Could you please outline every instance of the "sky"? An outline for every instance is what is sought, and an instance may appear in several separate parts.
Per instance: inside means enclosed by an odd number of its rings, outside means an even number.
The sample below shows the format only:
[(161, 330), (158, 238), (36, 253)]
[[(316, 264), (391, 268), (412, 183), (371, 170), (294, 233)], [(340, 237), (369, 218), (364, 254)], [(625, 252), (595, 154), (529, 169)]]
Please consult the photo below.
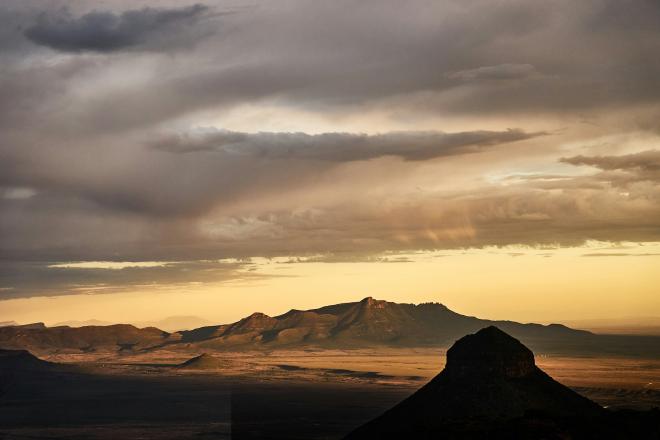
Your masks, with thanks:
[(221, 322), (233, 321), (256, 310), (272, 314), (371, 296), (399, 302), (438, 301), (466, 315), (531, 322), (660, 316), (660, 28), (660, 4), (653, 0), (603, 0), (531, 2), (522, 0), (400, 1), (217, 0), (198, 3), (170, 1), (7, 0), (0, 5), (0, 321), (30, 322), (96, 319), (134, 322), (185, 314)]

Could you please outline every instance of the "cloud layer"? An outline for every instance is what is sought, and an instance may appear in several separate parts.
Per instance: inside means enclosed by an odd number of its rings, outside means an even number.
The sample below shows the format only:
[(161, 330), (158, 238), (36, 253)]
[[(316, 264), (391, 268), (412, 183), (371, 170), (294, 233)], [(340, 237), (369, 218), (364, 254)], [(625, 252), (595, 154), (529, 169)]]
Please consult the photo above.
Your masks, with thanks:
[[(567, 0), (544, 4), (520, 0), (453, 2), (414, 0), (403, 15), (398, 1), (268, 2), (233, 3), (215, 0), (203, 4), (120, 0), (100, 6), (94, 2), (11, 0), (0, 11), (0, 257), (5, 268), (2, 288), (24, 283), (9, 275), (18, 266), (21, 273), (59, 261), (196, 261), (216, 258), (333, 253), (364, 255), (385, 251), (518, 244), (534, 245), (578, 244), (590, 239), (646, 241), (660, 240), (659, 125), (660, 67), (658, 63), (660, 6), (652, 1), (588, 0), (577, 5)], [(34, 279), (58, 276), (52, 267)]]
[(172, 136), (163, 138), (154, 143), (154, 147), (161, 150), (175, 153), (214, 152), (230, 156), (245, 156), (269, 160), (298, 160), (344, 162), (368, 160), (389, 156), (397, 157), (411, 161), (419, 161), (460, 154), (476, 153), (485, 148), (500, 144), (519, 141), (536, 137), (540, 133), (527, 133), (518, 129), (511, 129), (504, 131), (482, 131), (451, 133), (435, 132), (396, 132), (374, 135), (347, 133), (327, 133), (312, 135), (301, 133), (243, 133), (226, 131), (203, 135), (189, 136)]

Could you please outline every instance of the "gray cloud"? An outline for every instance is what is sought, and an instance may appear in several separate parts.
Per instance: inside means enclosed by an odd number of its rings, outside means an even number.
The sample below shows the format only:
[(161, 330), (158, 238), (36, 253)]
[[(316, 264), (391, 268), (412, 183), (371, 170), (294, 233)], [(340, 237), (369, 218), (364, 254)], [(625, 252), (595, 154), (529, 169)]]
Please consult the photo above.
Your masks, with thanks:
[[(58, 126), (62, 132), (94, 134), (139, 129), (211, 109), (220, 112), (247, 103), (258, 105), (264, 102), (334, 116), (355, 114), (384, 107), (408, 118), (433, 114), (454, 116), (556, 114), (598, 112), (650, 104), (660, 99), (660, 72), (653, 60), (660, 43), (660, 36), (648, 30), (660, 16), (659, 8), (651, 2), (641, 2), (632, 7), (616, 0), (589, 0), (577, 8), (567, 0), (550, 5), (511, 0), (496, 3), (478, 0), (459, 8), (451, 3), (416, 0), (410, 14), (400, 14), (398, 2), (364, 2), (358, 7), (352, 1), (319, 4), (291, 1), (276, 5), (265, 3), (219, 18), (217, 14), (196, 11), (195, 7), (148, 9), (147, 17), (170, 13), (177, 19), (163, 20), (163, 32), (158, 31), (160, 21), (152, 18), (126, 32), (129, 41), (142, 40), (136, 47), (166, 51), (191, 42), (200, 43), (174, 57), (137, 59), (135, 51), (118, 51), (112, 59), (97, 61), (91, 72), (79, 69), (71, 80), (58, 74), (62, 63), (40, 63), (37, 56), (29, 66), (7, 63), (0, 85), (18, 104), (8, 111), (39, 115), (47, 126)], [(50, 10), (41, 2), (26, 2), (33, 8), (23, 7), (21, 2), (11, 2), (7, 10), (0, 11), (0, 23), (20, 22), (18, 27), (7, 26), (4, 40), (13, 42), (27, 25), (29, 11), (44, 9), (45, 29), (95, 29), (81, 18), (94, 13), (84, 9), (58, 21), (58, 10)], [(125, 14), (143, 14), (144, 8), (108, 13), (121, 23)], [(209, 2), (209, 11), (225, 10), (222, 2)], [(12, 43), (25, 59), (30, 50), (17, 43)], [(94, 82), (110, 70), (116, 80)], [(27, 83), (20, 97), (12, 86)], [(483, 80), (483, 78), (513, 78), (534, 80)], [(94, 86), (94, 94), (78, 93)], [(69, 46), (85, 48), (84, 44), (73, 43)], [(472, 79), (464, 82), (451, 76)], [(188, 12), (192, 17), (178, 20)]]
[(574, 165), (586, 165), (595, 167), (604, 170), (628, 170), (650, 172), (660, 172), (660, 150), (647, 150), (638, 153), (616, 156), (579, 156), (560, 158), (562, 162)]
[[(325, 182), (319, 173), (323, 168), (295, 168), (294, 161), (282, 161), (282, 168), (273, 174), (269, 184), (263, 177), (254, 185), (252, 175), (242, 181), (238, 178), (246, 168), (237, 168), (227, 182), (242, 182), (243, 188), (217, 188), (210, 184), (187, 188), (179, 195), (171, 193), (181, 176), (169, 183), (166, 175), (155, 182), (152, 197), (160, 195), (169, 201), (149, 202), (171, 207), (170, 215), (162, 216), (118, 210), (115, 206), (96, 207), (94, 202), (62, 196), (58, 197), (35, 195), (29, 198), (0, 200), (3, 215), (0, 219), (2, 254), (11, 259), (78, 260), (131, 259), (136, 260), (185, 260), (206, 258), (317, 254), (322, 253), (365, 254), (395, 250), (436, 249), (515, 244), (538, 245), (577, 245), (589, 240), (616, 241), (660, 241), (660, 188), (657, 182), (632, 178), (624, 190), (608, 176), (601, 174), (558, 178), (524, 179), (518, 183), (507, 181), (506, 185), (482, 185), (476, 189), (461, 191), (407, 191), (390, 194), (368, 193), (371, 172), (364, 168), (365, 181), (335, 182), (331, 173)], [(186, 198), (194, 198), (194, 204), (217, 202), (220, 196), (225, 206), (215, 213), (204, 213), (194, 217), (180, 217), (172, 213), (190, 208), (182, 204)], [(314, 176), (320, 180), (316, 187), (307, 186), (304, 191), (324, 194), (327, 186), (335, 186), (336, 198), (312, 197), (298, 203), (295, 189), (304, 181), (311, 185)], [(228, 190), (239, 197), (230, 203), (224, 192)], [(361, 189), (344, 193), (341, 184)], [(206, 155), (193, 154), (195, 158), (203, 156), (197, 164), (210, 161)], [(198, 194), (197, 188), (206, 188), (206, 192)], [(241, 208), (234, 206), (242, 202), (248, 204)], [(238, 165), (230, 162), (226, 170)], [(144, 190), (129, 182), (129, 187)]]
[(154, 8), (147, 8), (125, 11), (119, 14), (106, 11), (93, 11), (75, 18), (66, 10), (61, 10), (56, 13), (45, 13), (39, 16), (37, 23), (25, 30), (25, 36), (35, 43), (65, 52), (79, 52), (83, 51), (102, 52), (111, 52), (132, 47), (152, 45), (156, 39), (166, 39), (172, 44), (172, 35), (181, 32), (182, 28), (194, 26), (204, 14), (208, 12), (208, 6), (199, 4), (172, 9)]
[(128, 287), (147, 287), (184, 288), (188, 285), (198, 283), (255, 280), (270, 277), (254, 271), (255, 267), (250, 261), (236, 262), (214, 261), (185, 261), (181, 262), (168, 262), (149, 267), (130, 266), (118, 269), (95, 267), (88, 268), (59, 266), (49, 262), (13, 262), (0, 265), (0, 299), (5, 299), (36, 296), (55, 296), (73, 294), (99, 294), (119, 292)]
[(506, 63), (492, 66), (486, 66), (449, 73), (447, 77), (451, 79), (466, 81), (495, 80), (520, 80), (530, 78), (539, 75), (534, 66), (530, 64), (512, 64)]
[[(199, 216), (219, 206), (230, 204), (243, 197), (286, 191), (308, 182), (312, 182), (347, 163), (394, 156), (410, 161), (417, 161), (485, 151), (493, 146), (538, 137), (543, 133), (527, 133), (520, 130), (451, 133), (433, 132), (400, 132), (369, 136), (361, 134), (335, 133), (312, 135), (301, 133), (246, 133), (222, 131), (208, 133), (167, 136), (148, 142), (149, 147), (110, 145), (99, 149), (90, 157), (87, 145), (58, 147), (48, 154), (30, 154), (28, 149), (7, 154), (1, 168), (0, 183), (10, 187), (25, 187), (42, 194), (20, 205), (24, 209), (28, 206), (41, 207), (70, 198), (66, 205), (73, 209), (81, 205), (89, 205), (86, 209), (107, 210), (162, 219)], [(75, 169), (70, 168), (71, 161), (77, 161)], [(7, 218), (14, 211), (7, 206)], [(36, 151), (44, 153), (44, 146)]]
[(386, 156), (394, 156), (411, 161), (425, 160), (458, 154), (474, 153), (495, 145), (535, 138), (546, 133), (527, 133), (518, 129), (510, 129), (505, 131), (479, 131), (454, 133), (434, 132), (396, 132), (373, 135), (346, 133), (328, 133), (313, 135), (302, 133), (257, 133), (253, 134), (225, 131), (202, 135), (182, 135), (163, 138), (153, 144), (155, 148), (165, 151), (180, 153), (187, 153), (205, 151), (241, 156), (254, 156), (264, 159), (291, 159), (345, 162), (374, 159)]

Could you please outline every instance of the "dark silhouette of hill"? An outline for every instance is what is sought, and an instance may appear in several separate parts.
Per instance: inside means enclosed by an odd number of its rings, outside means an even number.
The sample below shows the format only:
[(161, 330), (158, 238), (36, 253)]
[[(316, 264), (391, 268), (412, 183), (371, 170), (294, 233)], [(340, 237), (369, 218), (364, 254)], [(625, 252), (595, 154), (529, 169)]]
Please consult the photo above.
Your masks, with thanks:
[(555, 381), (536, 366), (533, 353), (516, 339), (494, 326), (490, 326), (459, 340), (448, 350), (446, 368), (417, 392), (380, 416), (349, 434), (345, 440), (365, 439), (498, 438), (650, 438), (657, 438), (660, 433), (660, 419), (656, 418), (659, 412), (637, 413), (610, 413), (595, 403)]
[(18, 377), (22, 378), (28, 375), (41, 375), (55, 369), (56, 364), (41, 360), (26, 350), (12, 350), (0, 349), (0, 397), (6, 393), (16, 381)]
[(192, 358), (178, 365), (177, 368), (183, 369), (198, 370), (213, 370), (223, 368), (227, 364), (220, 359), (206, 353), (200, 355)]
[(25, 371), (26, 370), (35, 371), (49, 369), (56, 365), (54, 364), (40, 359), (33, 355), (28, 350), (14, 350), (0, 349), (0, 371), (19, 370)]

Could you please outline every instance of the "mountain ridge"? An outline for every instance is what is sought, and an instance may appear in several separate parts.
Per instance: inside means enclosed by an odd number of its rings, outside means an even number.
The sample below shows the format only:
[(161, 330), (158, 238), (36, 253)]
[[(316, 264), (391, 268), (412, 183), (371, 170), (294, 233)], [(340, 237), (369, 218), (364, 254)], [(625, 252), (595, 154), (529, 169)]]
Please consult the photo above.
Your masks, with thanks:
[(651, 337), (606, 337), (556, 324), (547, 325), (482, 319), (457, 313), (439, 303), (398, 303), (366, 297), (360, 301), (335, 304), (307, 310), (292, 309), (275, 317), (256, 312), (233, 323), (207, 326), (170, 333), (153, 327), (141, 328), (126, 324), (108, 326), (66, 327), (0, 327), (0, 348), (27, 349), (35, 353), (112, 351), (123, 353), (164, 348), (201, 351), (226, 350), (263, 350), (309, 346), (325, 348), (400, 347), (446, 347), (461, 336), (491, 325), (495, 325), (522, 341), (536, 351), (547, 353), (628, 353), (660, 357), (660, 339)]

